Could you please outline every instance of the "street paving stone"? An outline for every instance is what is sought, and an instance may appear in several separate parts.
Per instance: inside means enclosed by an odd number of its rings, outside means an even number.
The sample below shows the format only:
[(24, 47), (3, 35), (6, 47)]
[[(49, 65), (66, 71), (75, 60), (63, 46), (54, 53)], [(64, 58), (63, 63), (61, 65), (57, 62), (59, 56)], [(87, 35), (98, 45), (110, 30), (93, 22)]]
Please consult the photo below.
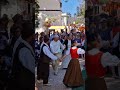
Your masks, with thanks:
[[(36, 83), (39, 88), (39, 90), (73, 90), (71, 88), (66, 88), (63, 83), (63, 81), (62, 83), (64, 75), (66, 71), (67, 70), (64, 70), (60, 69), (58, 74), (56, 77), (53, 73), (53, 70), (51, 66), (50, 68), (50, 75), (49, 79), (50, 77), (49, 82), (53, 85), (51, 86), (44, 86), (41, 84)], [(105, 79), (108, 89), (109, 90), (120, 90), (120, 79), (115, 79), (111, 77), (106, 77)], [(74, 90), (82, 90), (79, 88), (75, 89)]]
[(108, 78), (105, 78), (108, 89), (109, 90), (120, 90), (120, 79), (115, 79), (111, 77), (112, 78), (106, 77)]
[(64, 77), (66, 70), (62, 70), (60, 67), (60, 69), (57, 76), (56, 77), (53, 73), (53, 70), (51, 66), (50, 71), (50, 75), (49, 79), (50, 77), (49, 82), (53, 85), (51, 86), (43, 86), (42, 84), (38, 84), (37, 82), (37, 86), (39, 87), (39, 90), (73, 90), (70, 88), (65, 87), (62, 81), (63, 81), (63, 77)]

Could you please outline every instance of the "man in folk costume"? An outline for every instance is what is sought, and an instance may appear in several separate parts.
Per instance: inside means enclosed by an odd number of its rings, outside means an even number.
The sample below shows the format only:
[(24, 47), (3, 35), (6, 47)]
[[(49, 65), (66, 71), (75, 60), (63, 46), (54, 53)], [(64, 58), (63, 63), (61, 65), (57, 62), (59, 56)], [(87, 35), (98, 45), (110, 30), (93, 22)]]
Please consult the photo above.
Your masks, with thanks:
[[(51, 40), (50, 47), (50, 48), (53, 54), (59, 58), (63, 57), (62, 56), (62, 50), (66, 49), (65, 48), (61, 42), (60, 43), (59, 36), (58, 35), (54, 35), (54, 38), (52, 42)], [(59, 64), (59, 60), (54, 61), (52, 62), (54, 71), (54, 75), (57, 75), (58, 73)]]
[(17, 40), (13, 49), (12, 64), (11, 76), (10, 81), (8, 84), (7, 90), (32, 90), (34, 89), (35, 79), (35, 56), (34, 51), (32, 47), (32, 43), (34, 40), (34, 30), (31, 23), (27, 22), (22, 25), (23, 27), (21, 38), (20, 38)]
[(95, 34), (91, 35), (90, 37), (87, 37), (88, 51), (86, 52), (86, 56), (85, 63), (87, 75), (88, 76), (85, 83), (85, 90), (107, 90), (107, 87), (105, 82), (104, 77), (106, 73), (106, 67), (109, 66), (115, 66), (120, 65), (120, 61), (118, 57), (114, 56), (109, 53), (108, 52), (104, 53), (99, 50), (101, 47), (101, 46), (98, 40), (94, 35)]
[(79, 87), (84, 85), (84, 80), (83, 82), (82, 74), (79, 61), (78, 58), (79, 60), (79, 55), (81, 54), (85, 54), (85, 51), (83, 49), (79, 48), (77, 48), (78, 43), (76, 42), (78, 41), (73, 41), (72, 44), (73, 45), (71, 49), (70, 48), (70, 53), (67, 54), (69, 55), (70, 54), (72, 59), (71, 59), (66, 72), (63, 80), (64, 85), (68, 87)]
[(51, 53), (49, 46), (49, 41), (50, 41), (48, 36), (44, 36), (44, 42), (41, 48), (41, 50), (40, 59), (38, 63), (39, 65), (39, 69), (38, 67), (39, 71), (38, 73), (39, 73), (37, 77), (39, 83), (40, 82), (43, 80), (43, 84), (46, 86), (50, 86), (51, 85), (48, 81), (49, 75), (49, 65), (51, 60), (55, 61), (56, 60), (60, 60), (60, 59)]

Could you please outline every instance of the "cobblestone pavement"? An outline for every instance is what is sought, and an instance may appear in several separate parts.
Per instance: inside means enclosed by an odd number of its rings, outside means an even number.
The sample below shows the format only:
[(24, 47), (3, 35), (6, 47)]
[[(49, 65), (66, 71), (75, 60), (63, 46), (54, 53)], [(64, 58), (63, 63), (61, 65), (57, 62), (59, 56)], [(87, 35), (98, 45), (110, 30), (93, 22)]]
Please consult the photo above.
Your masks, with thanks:
[(51, 86), (43, 86), (42, 84), (38, 84), (37, 82), (37, 86), (39, 87), (39, 90), (73, 90), (70, 88), (66, 88), (63, 83), (62, 81), (65, 73), (67, 71), (65, 70), (60, 69), (58, 74), (56, 77), (53, 73), (53, 70), (51, 66), (50, 71), (50, 75), (49, 79), (50, 77), (49, 82), (53, 85)]
[(107, 78), (109, 77), (105, 78), (108, 89), (109, 90), (120, 90), (120, 79), (115, 79), (111, 77), (112, 78)]
[[(42, 84), (38, 84), (37, 82), (37, 86), (39, 87), (39, 90), (73, 90), (70, 88), (66, 88), (63, 83), (62, 81), (65, 73), (67, 71), (65, 70), (60, 69), (58, 75), (57, 76), (53, 75), (53, 70), (51, 66), (50, 71), (50, 75), (49, 79), (50, 77), (49, 82), (53, 85), (51, 86), (43, 86)], [(115, 79), (111, 77), (107, 77), (105, 78), (108, 89), (109, 90), (120, 90), (120, 79)], [(78, 89), (74, 89), (77, 90), (82, 90), (80, 88), (76, 88)]]

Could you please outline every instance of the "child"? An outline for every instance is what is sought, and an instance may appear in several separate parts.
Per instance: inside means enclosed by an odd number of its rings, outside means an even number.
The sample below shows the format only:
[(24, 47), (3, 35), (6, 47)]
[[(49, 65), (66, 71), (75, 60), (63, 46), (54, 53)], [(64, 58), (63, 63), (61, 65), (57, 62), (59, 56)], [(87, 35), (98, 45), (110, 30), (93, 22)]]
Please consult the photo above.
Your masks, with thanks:
[(88, 40), (87, 45), (88, 43), (87, 47), (88, 45), (88, 51), (86, 52), (86, 56), (85, 63), (87, 75), (88, 76), (85, 82), (85, 90), (107, 90), (107, 87), (105, 82), (104, 77), (106, 73), (106, 67), (109, 66), (115, 66), (120, 65), (120, 61), (118, 57), (114, 56), (109, 53), (108, 52), (104, 53), (99, 50), (101, 47), (100, 43), (95, 35), (94, 34), (92, 35), (89, 37), (88, 36), (87, 42)]
[(84, 54), (85, 52), (83, 49), (79, 48), (77, 48), (78, 43), (75, 41), (73, 41), (72, 48), (70, 49), (70, 53), (72, 60), (71, 58), (70, 62), (68, 66), (68, 70), (67, 68), (63, 81), (64, 85), (66, 85), (68, 87), (76, 87), (83, 86), (84, 82), (82, 77), (82, 73), (80, 68), (79, 59), (78, 61), (79, 55), (80, 54)]

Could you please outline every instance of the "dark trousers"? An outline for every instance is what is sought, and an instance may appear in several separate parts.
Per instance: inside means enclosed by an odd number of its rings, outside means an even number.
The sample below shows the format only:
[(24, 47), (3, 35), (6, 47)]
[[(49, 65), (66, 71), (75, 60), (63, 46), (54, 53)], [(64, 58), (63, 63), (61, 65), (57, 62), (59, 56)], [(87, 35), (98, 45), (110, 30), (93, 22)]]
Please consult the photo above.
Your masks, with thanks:
[(47, 63), (39, 62), (37, 68), (37, 80), (38, 80), (42, 79), (43, 80), (43, 84), (47, 84), (48, 83), (49, 73), (49, 63)]

